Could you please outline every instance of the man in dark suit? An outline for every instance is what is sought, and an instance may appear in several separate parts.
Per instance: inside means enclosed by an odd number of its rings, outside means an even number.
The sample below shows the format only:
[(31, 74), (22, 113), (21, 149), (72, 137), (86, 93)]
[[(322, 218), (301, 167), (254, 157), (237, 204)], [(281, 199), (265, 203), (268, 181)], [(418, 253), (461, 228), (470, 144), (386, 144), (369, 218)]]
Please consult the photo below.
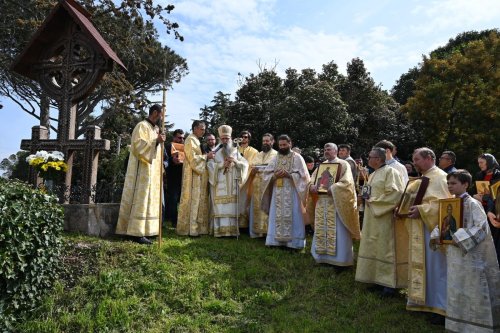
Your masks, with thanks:
[[(184, 151), (180, 152), (177, 148), (172, 149), (173, 144), (171, 143), (165, 145), (165, 176), (165, 200), (166, 204), (165, 213), (165, 220), (170, 220), (174, 228), (177, 226), (178, 205), (181, 197), (182, 181), (183, 157)], [(176, 129), (173, 133), (173, 143), (180, 144), (184, 144), (184, 131), (181, 129)]]

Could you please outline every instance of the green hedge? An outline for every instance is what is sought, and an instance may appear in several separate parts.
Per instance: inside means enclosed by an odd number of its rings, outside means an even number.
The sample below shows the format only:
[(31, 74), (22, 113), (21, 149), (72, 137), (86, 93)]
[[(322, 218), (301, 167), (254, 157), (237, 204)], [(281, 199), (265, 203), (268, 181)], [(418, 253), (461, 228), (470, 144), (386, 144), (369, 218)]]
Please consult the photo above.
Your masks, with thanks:
[(62, 207), (54, 196), (47, 195), (19, 181), (7, 180), (0, 177), (0, 331), (9, 331), (15, 321), (22, 318), (26, 311), (36, 306), (46, 292), (50, 290), (54, 281), (57, 277), (60, 266), (60, 256), (63, 244), (62, 239), (64, 216)]

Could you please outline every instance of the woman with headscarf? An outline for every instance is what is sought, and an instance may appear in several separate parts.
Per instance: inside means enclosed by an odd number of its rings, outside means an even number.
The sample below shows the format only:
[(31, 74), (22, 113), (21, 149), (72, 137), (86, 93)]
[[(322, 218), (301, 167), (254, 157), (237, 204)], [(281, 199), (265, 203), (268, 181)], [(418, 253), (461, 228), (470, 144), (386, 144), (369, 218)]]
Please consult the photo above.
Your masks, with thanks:
[[(488, 216), (488, 220), (495, 246), (498, 260), (500, 266), (500, 219), (498, 215), (500, 214), (495, 208), (495, 201), (492, 196), (492, 194), (480, 194), (478, 193), (473, 196), (482, 203)], [(476, 180), (489, 181), (491, 186), (497, 182), (500, 181), (500, 167), (494, 156), (490, 154), (483, 154), (478, 157), (478, 163), (480, 171), (476, 176)], [(500, 200), (497, 196), (496, 201)]]

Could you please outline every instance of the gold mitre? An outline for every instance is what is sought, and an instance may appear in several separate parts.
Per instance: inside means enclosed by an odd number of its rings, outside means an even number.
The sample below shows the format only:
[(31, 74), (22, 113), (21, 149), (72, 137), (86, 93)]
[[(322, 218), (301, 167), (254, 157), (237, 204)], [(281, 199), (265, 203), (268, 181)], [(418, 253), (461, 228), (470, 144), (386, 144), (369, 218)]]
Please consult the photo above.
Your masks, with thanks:
[(232, 129), (230, 126), (226, 125), (223, 125), (218, 128), (219, 137), (222, 138), (227, 138), (225, 137), (231, 138), (232, 133)]

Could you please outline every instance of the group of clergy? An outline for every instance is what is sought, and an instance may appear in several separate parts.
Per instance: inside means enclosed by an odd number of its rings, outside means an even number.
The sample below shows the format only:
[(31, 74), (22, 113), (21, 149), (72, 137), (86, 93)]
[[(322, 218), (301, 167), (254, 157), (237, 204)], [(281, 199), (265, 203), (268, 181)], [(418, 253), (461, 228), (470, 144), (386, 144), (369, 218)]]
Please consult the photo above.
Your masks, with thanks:
[[(197, 120), (192, 123), (192, 133), (185, 139), (182, 188), (176, 232), (180, 235), (198, 236), (211, 233), (214, 237), (239, 236), (241, 228), (247, 228), (251, 237), (265, 237), (266, 246), (283, 246), (295, 249), (304, 249), (306, 241), (305, 224), (312, 224), (315, 230), (310, 251), (316, 262), (340, 266), (354, 265), (353, 240), (361, 239), (357, 260), (355, 280), (379, 286), (383, 296), (390, 296), (399, 288), (408, 288), (407, 310), (430, 312), (442, 316), (446, 316), (447, 304), (458, 300), (447, 298), (447, 275), (446, 250), (430, 248), (431, 233), (438, 223), (439, 212), (435, 201), (451, 197), (447, 183), (447, 174), (435, 165), (436, 155), (428, 148), (415, 149), (412, 160), (416, 168), (429, 182), (418, 204), (409, 205), (407, 214), (395, 214), (407, 186), (408, 176), (404, 167), (392, 157), (393, 145), (385, 140), (376, 144), (369, 153), (368, 164), (372, 171), (361, 189), (357, 187), (350, 164), (337, 156), (338, 148), (334, 143), (324, 144), (324, 160), (311, 176), (301, 155), (292, 150), (292, 139), (287, 135), (278, 136), (278, 151), (273, 149), (274, 137), (268, 133), (262, 136), (262, 148), (260, 152), (249, 146), (250, 133), (232, 141), (232, 128), (226, 124), (218, 128), (219, 144), (211, 151), (204, 153), (200, 141), (205, 132), (205, 123)], [(484, 314), (480, 317), (462, 314), (462, 318), (454, 318), (460, 327), (470, 331), (498, 331), (500, 323), (500, 276), (497, 262), (496, 267), (476, 265), (474, 272), (479, 276), (467, 280), (477, 282), (480, 294), (468, 304), (460, 304), (469, 308), (480, 303)], [(155, 179), (151, 178), (149, 187), (137, 185), (137, 194), (126, 181), (117, 233), (140, 237), (156, 235), (153, 227), (147, 227), (148, 223), (155, 220), (158, 227), (159, 208), (151, 202), (158, 199), (152, 192)], [(163, 139), (154, 130), (154, 122), (146, 120), (132, 137), (131, 158), (128, 166), (137, 175), (142, 167), (151, 169), (134, 181), (139, 184), (157, 171), (151, 166), (155, 148)], [(364, 207), (363, 234), (361, 238), (358, 204), (361, 196)], [(142, 210), (134, 216), (137, 204)]]

